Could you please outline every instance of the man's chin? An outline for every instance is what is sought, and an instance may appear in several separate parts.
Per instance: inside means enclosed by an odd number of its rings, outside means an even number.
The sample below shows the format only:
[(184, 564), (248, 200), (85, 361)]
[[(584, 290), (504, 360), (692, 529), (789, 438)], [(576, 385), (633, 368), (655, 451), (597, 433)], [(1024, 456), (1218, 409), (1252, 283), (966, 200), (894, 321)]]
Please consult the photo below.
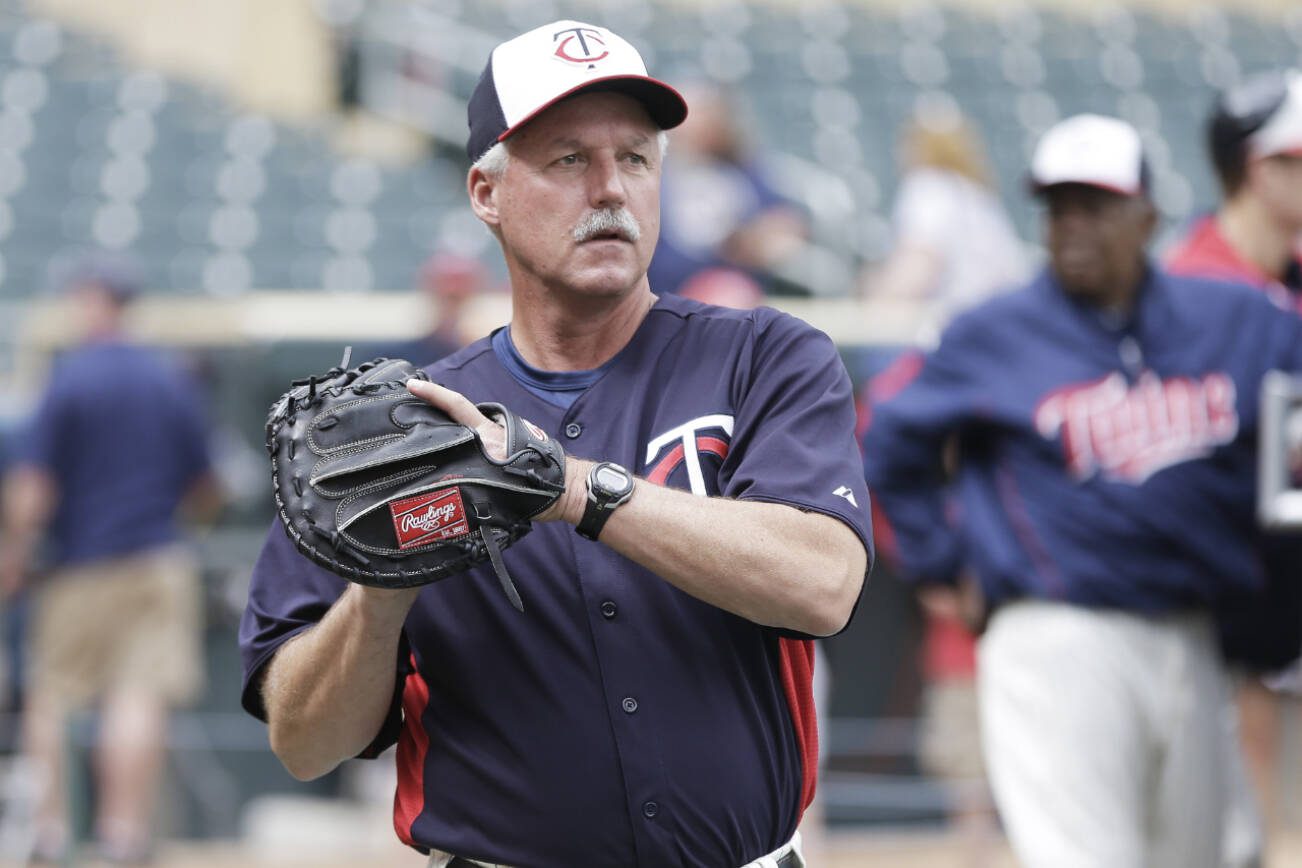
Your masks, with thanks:
[(637, 286), (645, 272), (636, 273), (631, 269), (603, 269), (590, 271), (576, 277), (565, 284), (567, 290), (576, 295), (592, 298), (616, 298), (627, 294)]
[(1088, 268), (1064, 268), (1060, 267), (1054, 269), (1058, 282), (1067, 293), (1075, 297), (1090, 298), (1098, 296), (1107, 290), (1102, 285), (1101, 277), (1095, 270)]

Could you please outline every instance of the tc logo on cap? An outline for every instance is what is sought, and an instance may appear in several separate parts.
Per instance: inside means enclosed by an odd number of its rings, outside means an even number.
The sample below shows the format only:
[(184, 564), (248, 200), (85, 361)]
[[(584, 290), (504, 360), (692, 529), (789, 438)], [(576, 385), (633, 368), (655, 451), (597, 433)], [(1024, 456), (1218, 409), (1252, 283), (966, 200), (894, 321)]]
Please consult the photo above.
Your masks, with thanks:
[(559, 41), (554, 53), (558, 59), (572, 63), (592, 65), (608, 56), (610, 51), (605, 50), (605, 43), (598, 30), (584, 27), (573, 27), (553, 33), (553, 42)]

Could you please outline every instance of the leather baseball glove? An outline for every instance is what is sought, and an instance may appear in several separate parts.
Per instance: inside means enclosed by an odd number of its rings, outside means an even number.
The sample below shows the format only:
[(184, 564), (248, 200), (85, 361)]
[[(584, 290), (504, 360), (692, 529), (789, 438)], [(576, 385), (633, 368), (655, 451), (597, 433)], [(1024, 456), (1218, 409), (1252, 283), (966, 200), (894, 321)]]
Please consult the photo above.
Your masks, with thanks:
[(523, 612), (522, 603), (500, 552), (530, 531), (532, 518), (552, 504), (564, 490), (564, 450), (540, 429), (495, 402), (477, 405), (483, 414), (505, 426), (506, 458), (499, 461), (487, 454), (477, 432), (456, 422), (406, 389), (408, 378), (429, 379), (407, 361), (380, 359), (347, 369), (345, 363), (321, 375), (298, 381), (271, 407), (266, 430), (275, 502), (287, 533), (302, 554), (349, 581), (393, 589), (437, 582), (489, 559), (512, 606)]

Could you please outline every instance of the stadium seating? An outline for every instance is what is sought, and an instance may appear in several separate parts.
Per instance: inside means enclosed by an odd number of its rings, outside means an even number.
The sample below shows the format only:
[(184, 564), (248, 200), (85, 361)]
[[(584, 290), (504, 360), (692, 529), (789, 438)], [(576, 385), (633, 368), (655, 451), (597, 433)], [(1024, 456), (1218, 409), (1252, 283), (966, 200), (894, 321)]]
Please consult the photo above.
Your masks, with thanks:
[[(1138, 125), (1151, 149), (1158, 201), (1171, 228), (1216, 198), (1201, 148), (1201, 124), (1215, 87), (1258, 69), (1297, 63), (1302, 50), (1302, 14), (1271, 22), (1206, 6), (1176, 18), (1110, 5), (1072, 15), (1016, 4), (993, 13), (921, 3), (896, 10), (834, 0), (813, 4), (590, 2), (520, 3), (444, 3), (464, 24), (495, 36), (561, 15), (606, 20), (643, 48), (657, 71), (671, 79), (706, 75), (732, 85), (748, 99), (762, 147), (797, 158), (786, 166), (819, 166), (841, 179), (854, 198), (865, 231), (843, 233), (829, 245), (850, 263), (882, 254), (882, 230), (895, 185), (894, 145), (900, 126), (919, 99), (953, 98), (986, 137), (1000, 184), (1021, 233), (1034, 241), (1036, 214), (1019, 185), (1034, 136), (1059, 117), (1084, 110), (1118, 114)], [(109, 45), (12, 10), (0, 15), (0, 297), (21, 297), (43, 289), (51, 263), (71, 248), (95, 244), (132, 249), (144, 258), (157, 288), (182, 293), (236, 294), (254, 288), (406, 289), (421, 260), (446, 233), (470, 233), (461, 199), (461, 171), (456, 156), (392, 168), (334, 152), (327, 119), (309, 128), (246, 114), (209, 90), (126, 65)]]

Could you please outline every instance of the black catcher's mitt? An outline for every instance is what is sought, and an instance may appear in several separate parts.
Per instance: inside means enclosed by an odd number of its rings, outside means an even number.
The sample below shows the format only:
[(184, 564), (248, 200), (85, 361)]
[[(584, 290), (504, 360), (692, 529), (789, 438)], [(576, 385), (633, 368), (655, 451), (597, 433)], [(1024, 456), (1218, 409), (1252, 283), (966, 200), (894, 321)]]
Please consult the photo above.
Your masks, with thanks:
[(564, 490), (564, 452), (552, 437), (497, 403), (478, 404), (482, 414), (504, 425), (508, 456), (500, 462), (487, 455), (477, 432), (460, 424), (405, 389), (408, 378), (428, 378), (407, 361), (379, 359), (351, 368), (340, 367), (298, 382), (271, 407), (266, 429), (276, 506), (288, 534), (302, 554), (353, 583), (390, 588), (414, 587), (449, 577), (489, 559), (511, 603), (523, 612), (522, 602), (505, 568), (500, 552), (532, 529), (530, 519), (551, 505)]

